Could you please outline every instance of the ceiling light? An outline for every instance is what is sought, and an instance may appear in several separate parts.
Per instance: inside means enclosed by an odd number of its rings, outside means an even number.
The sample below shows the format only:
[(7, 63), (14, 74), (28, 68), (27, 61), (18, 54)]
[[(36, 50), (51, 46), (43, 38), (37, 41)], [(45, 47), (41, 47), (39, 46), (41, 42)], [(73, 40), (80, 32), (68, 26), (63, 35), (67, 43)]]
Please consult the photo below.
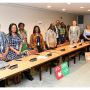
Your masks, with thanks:
[(85, 7), (80, 7), (82, 9)]
[(48, 4), (47, 8), (51, 8), (50, 4), (49, 6)]
[(66, 11), (66, 9), (62, 9), (62, 11)]
[(87, 10), (90, 11), (90, 9)]
[(68, 2), (66, 3), (69, 5), (72, 3)]

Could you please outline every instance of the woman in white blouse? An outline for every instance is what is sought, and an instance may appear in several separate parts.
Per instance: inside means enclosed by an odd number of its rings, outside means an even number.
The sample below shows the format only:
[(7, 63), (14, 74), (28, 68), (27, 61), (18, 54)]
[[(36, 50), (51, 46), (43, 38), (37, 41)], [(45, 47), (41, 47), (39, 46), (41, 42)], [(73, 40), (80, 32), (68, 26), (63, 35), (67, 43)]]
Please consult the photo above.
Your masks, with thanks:
[(86, 29), (85, 29), (83, 34), (85, 41), (89, 41), (90, 39), (90, 25), (86, 25)]

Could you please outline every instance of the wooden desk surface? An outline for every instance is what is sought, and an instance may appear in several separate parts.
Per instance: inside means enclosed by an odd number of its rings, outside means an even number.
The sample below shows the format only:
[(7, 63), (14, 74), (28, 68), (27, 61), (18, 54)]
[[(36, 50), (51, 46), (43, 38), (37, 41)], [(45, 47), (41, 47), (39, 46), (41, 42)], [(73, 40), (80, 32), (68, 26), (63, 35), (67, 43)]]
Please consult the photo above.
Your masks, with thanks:
[[(53, 59), (61, 56), (76, 50), (78, 50), (85, 47), (89, 46), (89, 43), (83, 43), (82, 46), (77, 46), (77, 48), (73, 48), (69, 46), (71, 45), (68, 45), (56, 48), (55, 50), (48, 50), (44, 52), (38, 54), (41, 54), (39, 55), (32, 55), (21, 58), (22, 61), (16, 61), (14, 60), (10, 62), (9, 61), (10, 65), (14, 64), (18, 64), (18, 68), (16, 68), (12, 70), (11, 70), (7, 68), (4, 70), (0, 70), (0, 79), (3, 79), (8, 77), (14, 74), (18, 73), (22, 71), (33, 67), (41, 64), (49, 61)], [(33, 58), (37, 58), (39, 56), (43, 56), (48, 54), (49, 53), (51, 52), (52, 54), (53, 55), (45, 59), (37, 59), (37, 61), (33, 62), (28, 61)], [(64, 48), (65, 48), (65, 51), (59, 51)]]
[[(80, 46), (78, 45), (80, 44), (77, 44), (77, 48), (70, 47), (70, 45), (68, 45), (56, 48), (55, 50), (48, 50), (48, 52), (55, 53), (59, 54), (61, 56), (69, 53), (74, 51), (79, 50), (88, 46), (89, 46), (89, 43), (88, 42), (84, 43)], [(60, 51), (61, 49), (65, 49), (65, 51)]]
[(31, 66), (29, 66), (27, 61), (13, 61), (9, 62), (10, 64), (11, 65), (18, 64), (18, 68), (12, 69), (14, 70), (8, 69), (8, 67), (4, 70), (0, 70), (0, 79), (5, 78), (9, 76), (20, 72), (29, 68)]

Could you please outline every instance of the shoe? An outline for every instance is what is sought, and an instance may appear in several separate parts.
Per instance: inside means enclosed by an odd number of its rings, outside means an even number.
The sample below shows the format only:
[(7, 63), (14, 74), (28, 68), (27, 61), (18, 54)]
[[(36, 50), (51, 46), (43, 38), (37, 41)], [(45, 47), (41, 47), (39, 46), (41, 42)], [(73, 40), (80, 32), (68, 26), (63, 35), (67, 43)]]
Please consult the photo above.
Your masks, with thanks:
[(35, 68), (35, 71), (39, 72), (39, 68)]
[(5, 87), (5, 80), (1, 80), (3, 81), (0, 81), (0, 87)]
[(33, 79), (34, 78), (30, 75), (25, 77), (27, 78), (27, 79), (32, 81)]

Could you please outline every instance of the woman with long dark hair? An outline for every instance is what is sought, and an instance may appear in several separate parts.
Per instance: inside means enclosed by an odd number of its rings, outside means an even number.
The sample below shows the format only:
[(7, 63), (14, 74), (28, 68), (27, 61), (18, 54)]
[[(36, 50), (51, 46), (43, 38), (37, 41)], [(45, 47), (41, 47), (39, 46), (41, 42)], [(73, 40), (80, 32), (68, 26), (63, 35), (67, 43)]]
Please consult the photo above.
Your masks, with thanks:
[[(19, 35), (18, 32), (17, 25), (15, 23), (11, 23), (9, 26), (9, 33), (7, 37), (8, 37), (8, 41), (10, 50), (9, 50), (7, 58), (10, 60), (13, 60), (21, 57), (21, 52), (22, 44), (22, 40)], [(30, 80), (33, 80), (33, 78), (30, 73), (30, 72), (29, 68), (28, 70), (24, 71), (25, 77)]]
[(33, 32), (33, 33), (30, 38), (30, 45), (32, 49), (37, 49), (39, 53), (40, 52), (41, 52), (45, 50), (45, 46), (42, 34), (41, 35), (40, 27), (36, 25), (35, 27), (34, 25)]
[(17, 58), (19, 58), (20, 53), (22, 46), (22, 41), (18, 33), (17, 25), (15, 23), (11, 23), (9, 26), (9, 32), (8, 37), (9, 47), (10, 49), (8, 54), (8, 58), (9, 60), (13, 60)]

